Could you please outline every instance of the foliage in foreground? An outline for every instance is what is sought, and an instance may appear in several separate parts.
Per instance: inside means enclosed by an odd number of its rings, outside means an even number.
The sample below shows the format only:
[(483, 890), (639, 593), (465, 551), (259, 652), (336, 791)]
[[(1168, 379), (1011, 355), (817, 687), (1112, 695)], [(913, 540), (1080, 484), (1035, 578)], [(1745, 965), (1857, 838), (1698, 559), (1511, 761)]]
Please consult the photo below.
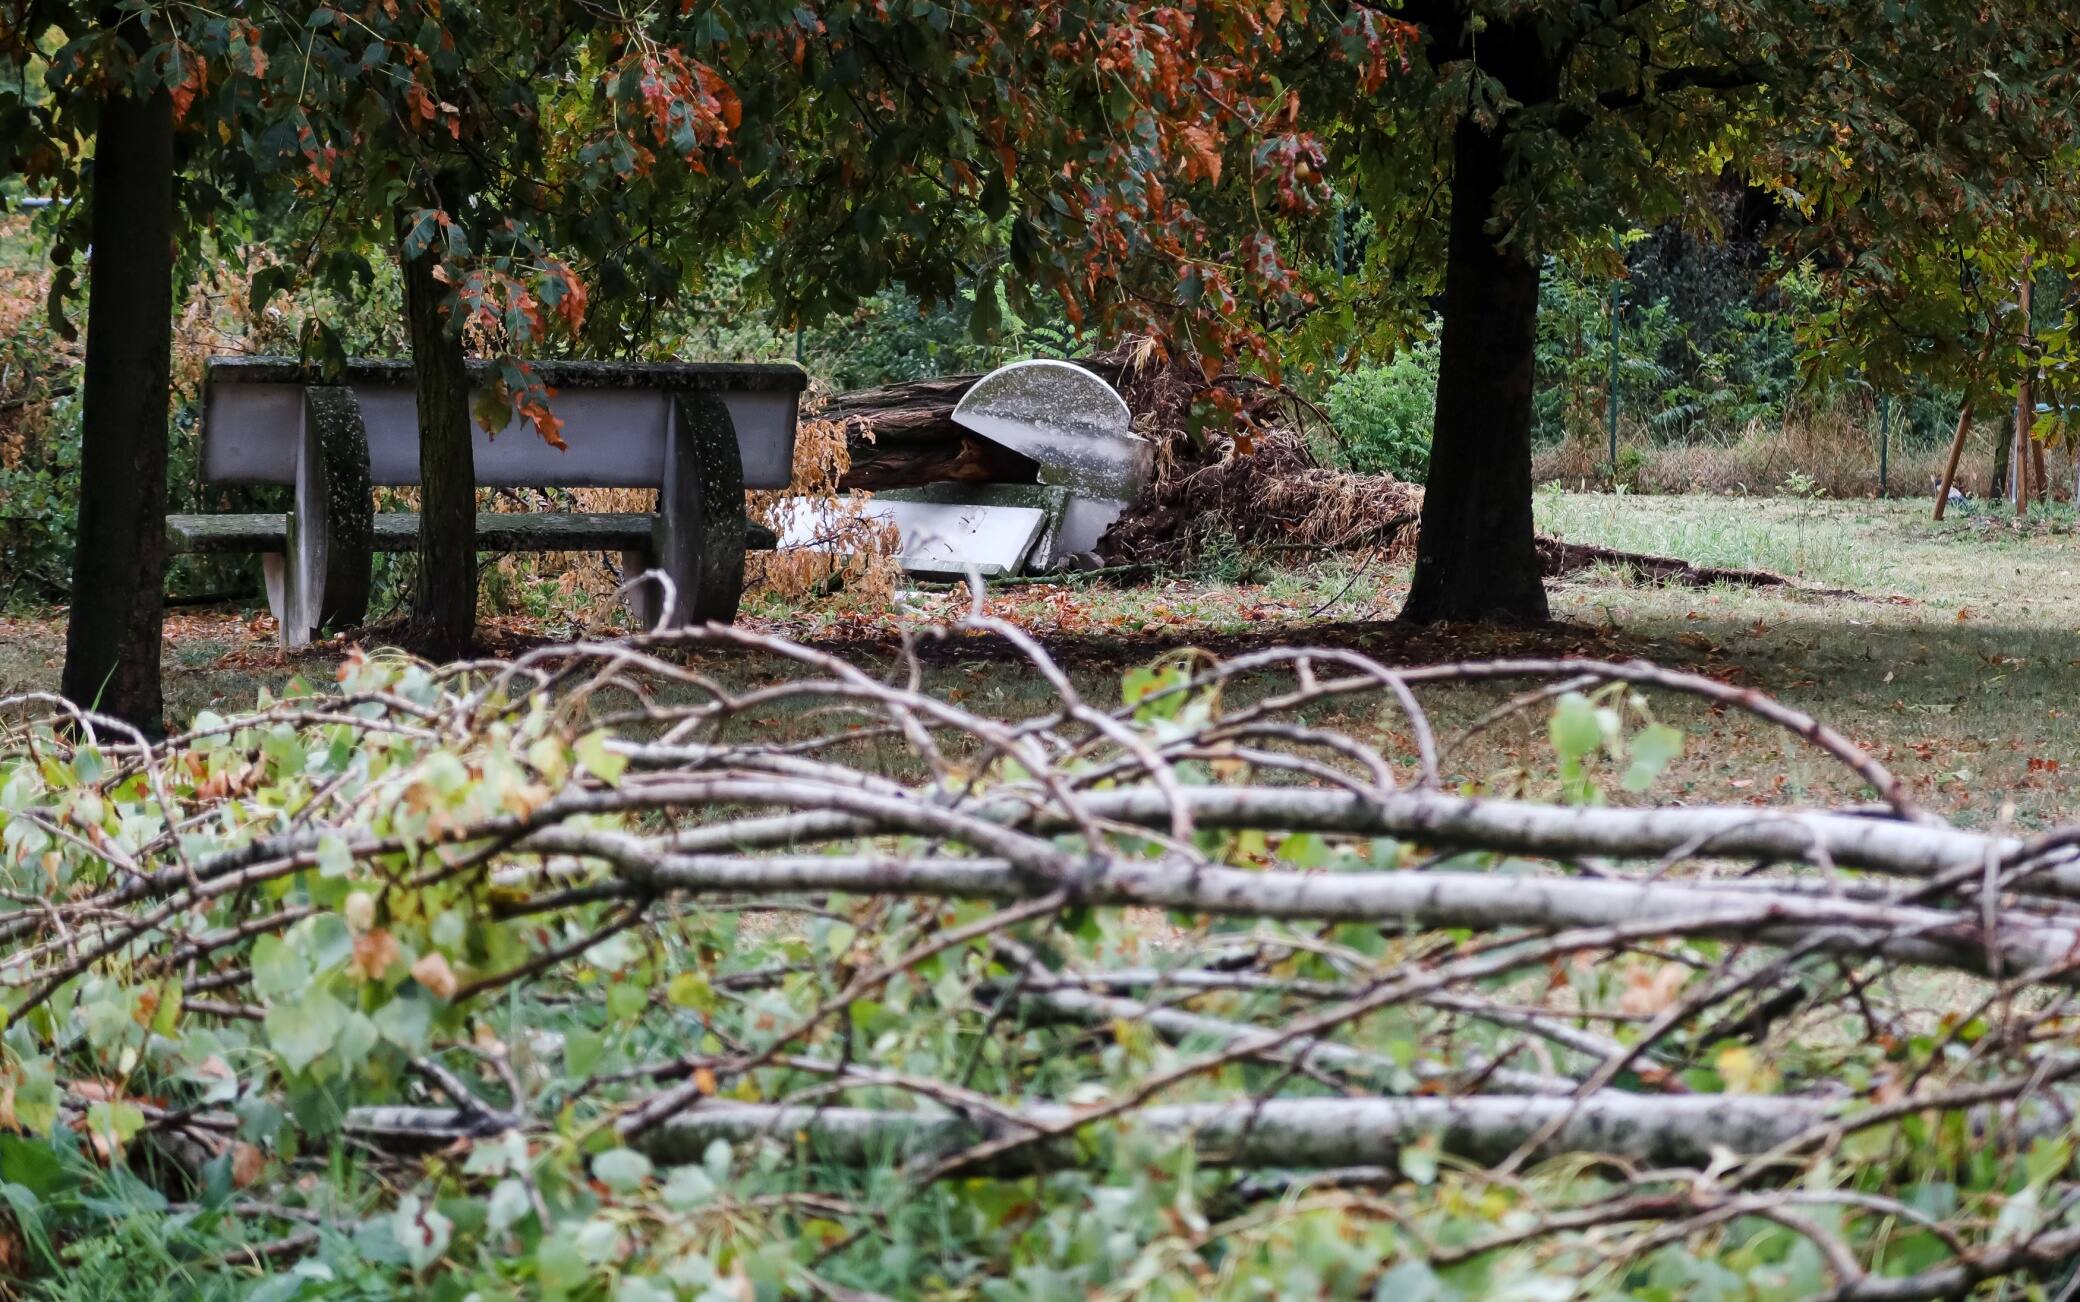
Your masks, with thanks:
[[(1958, 1295), (1992, 1278), (2056, 1292), (2080, 1243), (2065, 1083), (2080, 1071), (2062, 1028), (2080, 941), (2068, 910), (2080, 873), (2063, 835), (2028, 843), (1954, 830), (1915, 809), (1884, 769), (1824, 727), (1754, 693), (1646, 666), (1534, 661), (1392, 671), (1344, 651), (1277, 650), (1220, 663), (1194, 653), (1126, 675), (1121, 707), (1082, 701), (1015, 629), (978, 617), (917, 639), (997, 637), (1062, 690), (1050, 716), (996, 721), (816, 652), (732, 629), (568, 648), (442, 671), (381, 655), (234, 719), (211, 717), (154, 751), (44, 698), (15, 698), (0, 773), (5, 1083), (0, 1089), (0, 1261), (48, 1296), (160, 1295), (169, 1287), (261, 1297), (468, 1296), (1354, 1296), (1922, 1297)], [(1888, 814), (1638, 806), (1681, 741), (1652, 703), (1674, 692), (1788, 728), (1868, 782)], [(1542, 733), (1542, 761), (1484, 774), (1416, 708), (1417, 689), (1515, 678), (1535, 687), (1474, 727)], [(768, 685), (727, 692), (701, 671), (709, 654), (770, 657)], [(1330, 708), (1381, 713), (1386, 753), (1309, 723)]]

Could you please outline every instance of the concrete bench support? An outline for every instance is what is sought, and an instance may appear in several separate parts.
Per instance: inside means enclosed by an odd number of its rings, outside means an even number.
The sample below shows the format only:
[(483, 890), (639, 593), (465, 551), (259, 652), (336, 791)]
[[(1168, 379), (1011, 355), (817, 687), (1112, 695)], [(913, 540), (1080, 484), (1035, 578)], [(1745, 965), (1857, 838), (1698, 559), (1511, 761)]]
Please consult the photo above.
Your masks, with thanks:
[(296, 474), (286, 562), (286, 582), (278, 602), (271, 582), (270, 595), (286, 646), (304, 645), (320, 627), (350, 627), (366, 621), (372, 579), (373, 511), (367, 435), (357, 401), (344, 386), (311, 386), (305, 390), (304, 417)]
[[(635, 575), (653, 564), (672, 580), (674, 605), (668, 622), (675, 625), (734, 621), (743, 588), (743, 543), (746, 536), (745, 485), (736, 432), (726, 405), (711, 393), (681, 393), (672, 403), (660, 507), (654, 530), (651, 558), (624, 553), (623, 572)], [(662, 587), (650, 582), (636, 591), (632, 605), (644, 628), (656, 627), (664, 613)]]

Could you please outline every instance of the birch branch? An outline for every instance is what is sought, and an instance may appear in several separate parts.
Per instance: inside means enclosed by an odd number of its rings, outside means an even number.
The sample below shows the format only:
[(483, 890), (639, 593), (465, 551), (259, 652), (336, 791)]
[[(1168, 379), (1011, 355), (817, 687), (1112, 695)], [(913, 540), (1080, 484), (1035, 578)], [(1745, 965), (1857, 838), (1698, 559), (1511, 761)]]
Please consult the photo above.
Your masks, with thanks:
[[(1143, 1136), (1163, 1144), (1191, 1143), (1203, 1163), (1220, 1166), (1314, 1168), (1396, 1165), (1405, 1146), (1434, 1143), (1443, 1154), (1479, 1165), (1495, 1165), (1544, 1128), (1560, 1123), (1535, 1157), (1590, 1154), (1647, 1167), (1707, 1168), (1718, 1156), (1764, 1153), (1839, 1110), (1829, 1101), (1769, 1096), (1642, 1096), (1608, 1092), (1580, 1100), (1539, 1096), (1481, 1095), (1458, 1098), (1274, 1099), (1164, 1105), (1137, 1110), (1118, 1120), (1116, 1133)], [(741, 1144), (764, 1138), (802, 1146), (817, 1159), (847, 1165), (907, 1165), (920, 1170), (995, 1137), (1075, 1126), (1079, 1108), (1033, 1103), (994, 1123), (945, 1112), (703, 1102), (634, 1137), (635, 1145), (659, 1163), (697, 1162), (715, 1139)], [(1067, 1140), (1032, 1143), (1011, 1153), (1010, 1173), (1090, 1165), (1089, 1154)], [(2057, 1130), (2057, 1115), (2031, 1108), (2017, 1134), (2025, 1137)], [(1997, 1120), (1990, 1114), (1975, 1121), (1991, 1134)]]
[[(2025, 916), (2003, 913), (1990, 934), (1981, 916), (1913, 906), (1831, 899), (1790, 890), (1710, 886), (1671, 881), (1582, 880), (1482, 873), (1401, 871), (1329, 873), (1243, 870), (1093, 855), (1068, 889), (1088, 904), (1149, 907), (1198, 914), (1441, 928), (1554, 930), (1666, 919), (1672, 933), (1716, 935), (1983, 974), (2041, 972), (2044, 979), (2070, 983), (2080, 954), (2080, 929)], [(996, 859), (913, 858), (906, 856), (769, 856), (653, 855), (642, 840), (617, 834), (561, 832), (540, 834), (531, 846), (606, 859), (632, 887), (699, 894), (833, 891), (1009, 901), (1033, 898), (1057, 888)]]

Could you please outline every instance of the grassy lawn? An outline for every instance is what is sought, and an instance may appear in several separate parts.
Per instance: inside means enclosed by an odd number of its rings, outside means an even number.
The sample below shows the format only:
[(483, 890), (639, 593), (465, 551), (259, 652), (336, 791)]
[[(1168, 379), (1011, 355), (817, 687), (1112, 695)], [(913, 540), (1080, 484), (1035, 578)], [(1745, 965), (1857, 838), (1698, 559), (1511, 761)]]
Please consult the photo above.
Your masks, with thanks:
[[(1413, 633), (1388, 625), (1405, 591), (1404, 566), (1334, 557), (1312, 565), (1230, 571), (1127, 588), (1030, 585), (998, 593), (992, 608), (1042, 636), (1094, 700), (1115, 701), (1119, 671), (1169, 646), (1199, 644), (1221, 652), (1257, 645), (1323, 641), (1362, 648), (1393, 664), (1503, 653), (1644, 657), (1763, 687), (1840, 728), (1909, 780), (1924, 804), (1977, 826), (2006, 817), (2026, 829), (2072, 818), (2080, 753), (2080, 709), (2071, 690), (2080, 660), (2080, 544), (2063, 509), (2018, 528), (2002, 513), (1967, 511), (1935, 526), (1925, 503), (1710, 497), (1656, 497), (1540, 492), (1540, 527), (1575, 540), (1668, 554), (1715, 565), (1766, 567), (1860, 595), (1841, 599), (1768, 589), (1651, 587), (1590, 571), (1552, 585), (1554, 613), (1565, 625), (1551, 632)], [(1659, 793), (1686, 800), (1850, 800), (1856, 796), (1825, 761), (1744, 718), (1671, 703), (1665, 712), (1691, 739)], [(259, 684), (329, 676), (336, 646), (285, 658), (252, 612), (176, 614), (166, 648), (170, 712), (249, 705)], [(840, 597), (811, 605), (753, 600), (747, 624), (885, 661), (899, 622), (949, 612), (956, 598), (940, 591), (902, 595), (895, 611)], [(1015, 715), (1040, 709), (1047, 696), (1038, 679), (982, 645), (942, 649), (929, 665), (932, 682), (974, 708)], [(62, 622), (48, 618), (0, 622), (0, 690), (53, 689), (63, 651)], [(1541, 722), (1497, 731), (1459, 760), (1459, 777), (1509, 788), (1521, 770), (1547, 767)], [(1433, 692), (1427, 702), (1442, 728), (1473, 717), (1500, 699), (1497, 690)], [(1407, 749), (1395, 720), (1371, 714), (1320, 720)], [(710, 658), (723, 676), (771, 676), (772, 667)]]

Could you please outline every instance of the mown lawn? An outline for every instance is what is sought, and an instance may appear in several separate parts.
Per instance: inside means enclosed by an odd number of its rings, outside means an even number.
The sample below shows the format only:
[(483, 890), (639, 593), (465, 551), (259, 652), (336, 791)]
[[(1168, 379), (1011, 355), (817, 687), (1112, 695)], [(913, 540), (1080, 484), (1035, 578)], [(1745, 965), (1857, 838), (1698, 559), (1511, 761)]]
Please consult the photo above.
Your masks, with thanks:
[[(1765, 567), (1859, 595), (1839, 598), (1768, 589), (1655, 587), (1592, 571), (1553, 584), (1553, 608), (1564, 627), (1543, 633), (1411, 633), (1388, 624), (1406, 588), (1403, 566), (1338, 558), (1278, 568), (1231, 562), (1225, 571), (1128, 587), (1033, 585), (995, 592), (991, 608), (1041, 636), (1094, 700), (1115, 701), (1121, 670), (1172, 646), (1201, 644), (1221, 654), (1245, 647), (1326, 641), (1367, 650), (1393, 664), (1500, 653), (1643, 657), (1766, 688), (1855, 737), (1906, 778), (1926, 805), (1976, 826), (2006, 817), (2026, 829), (2072, 818), (2080, 748), (2073, 684), (2080, 683), (2080, 544), (2070, 511), (2059, 508), (2018, 529), (1998, 510), (1965, 511), (1935, 526), (1925, 503), (1710, 497), (1649, 497), (1541, 491), (1540, 527), (1573, 539), (1727, 566)], [(1847, 801), (1859, 797), (1824, 758), (1742, 717), (1671, 703), (1664, 712), (1689, 735), (1687, 750), (1657, 790), (1664, 799)], [(178, 613), (166, 646), (169, 705), (174, 716), (250, 703), (261, 684), (329, 676), (341, 644), (286, 658), (273, 647), (269, 624), (248, 612)], [(899, 622), (948, 612), (960, 597), (933, 590), (899, 596), (895, 609), (840, 596), (806, 604), (753, 599), (746, 624), (888, 663)], [(1042, 708), (1045, 687), (996, 646), (976, 642), (936, 650), (927, 679), (971, 707), (1017, 716)], [(63, 625), (55, 615), (0, 622), (0, 690), (52, 689), (63, 649)], [(1458, 758), (1456, 776), (1503, 787), (1549, 767), (1538, 718), (1495, 732)], [(1501, 699), (1501, 690), (1457, 689), (1427, 695), (1441, 727), (1472, 718)], [(1408, 736), (1395, 719), (1370, 714), (1322, 719), (1406, 752)], [(773, 665), (706, 656), (715, 673), (769, 678)], [(509, 642), (526, 638), (524, 622), (500, 621)]]

